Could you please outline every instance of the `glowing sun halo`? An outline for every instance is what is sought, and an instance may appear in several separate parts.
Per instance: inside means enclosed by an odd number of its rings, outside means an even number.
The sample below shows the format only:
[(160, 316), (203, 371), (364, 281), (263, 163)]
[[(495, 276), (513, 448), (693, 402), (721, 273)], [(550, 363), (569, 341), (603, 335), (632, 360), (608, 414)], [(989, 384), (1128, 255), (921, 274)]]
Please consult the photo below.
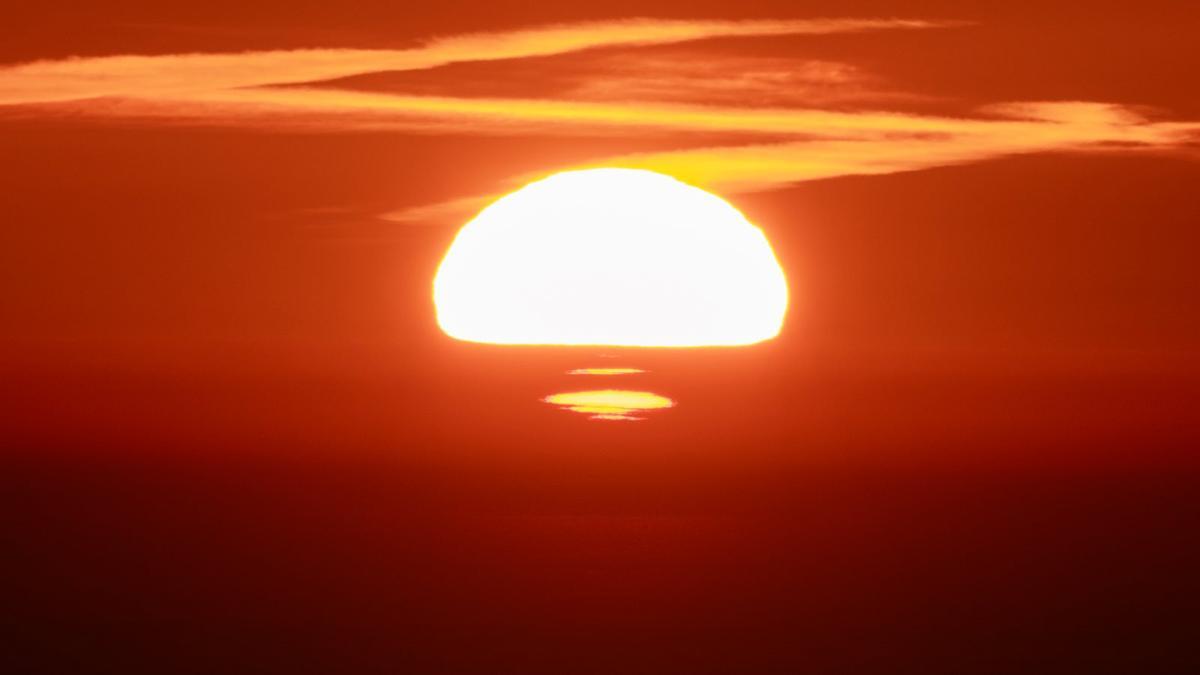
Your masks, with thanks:
[(441, 264), (433, 283), (438, 325), (453, 338), (484, 343), (649, 346), (744, 345), (775, 337), (780, 329), (788, 302), (785, 277), (763, 233), (731, 205), (711, 194), (661, 174), (632, 169), (594, 169), (560, 173), (528, 185), (492, 203), (461, 229)]

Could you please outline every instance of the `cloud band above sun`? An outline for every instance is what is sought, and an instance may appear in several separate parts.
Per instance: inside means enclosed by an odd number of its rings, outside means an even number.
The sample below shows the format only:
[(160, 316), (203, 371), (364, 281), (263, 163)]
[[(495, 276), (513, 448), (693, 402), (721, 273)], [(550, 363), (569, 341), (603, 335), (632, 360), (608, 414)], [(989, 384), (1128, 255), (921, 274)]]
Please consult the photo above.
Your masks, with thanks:
[(193, 93), (292, 83), (318, 82), (373, 72), (423, 70), (455, 63), (529, 58), (609, 47), (660, 45), (724, 37), (829, 34), (891, 29), (922, 29), (954, 24), (914, 20), (872, 19), (750, 20), (743, 21), (631, 19), (545, 26), (529, 29), (435, 38), (418, 47), (401, 50), (375, 50), (334, 48), (211, 53), (79, 57), (0, 66), (0, 105), (49, 103), (102, 97), (167, 98)]
[[(1110, 151), (1191, 149), (1200, 135), (1200, 122), (1152, 121), (1120, 105), (1086, 101), (1002, 103), (953, 117), (905, 112), (878, 112), (876, 107), (903, 101), (904, 91), (880, 86), (850, 63), (740, 60), (723, 68), (719, 59), (706, 63), (702, 87), (689, 60), (684, 67), (657, 53), (648, 63), (654, 72), (628, 66), (639, 61), (641, 48), (716, 39), (747, 39), (889, 30), (923, 30), (961, 26), (956, 22), (891, 19), (689, 20), (632, 19), (546, 26), (507, 31), (433, 38), (414, 48), (394, 50), (311, 49), (209, 54), (130, 55), (76, 58), (0, 66), (0, 116), (116, 118), (149, 124), (197, 124), (328, 133), (368, 131), (396, 133), (630, 135), (678, 135), (680, 149), (647, 153), (614, 152), (583, 164), (592, 167), (626, 166), (667, 173), (725, 193), (767, 189), (802, 181), (849, 175), (882, 174), (986, 160), (1015, 154), (1105, 149)], [(629, 54), (623, 74), (615, 60), (601, 70), (584, 73), (568, 90), (537, 96), (420, 95), (361, 89), (342, 81), (358, 75), (437, 69), (452, 64), (550, 57), (601, 49)], [(477, 208), (489, 195), (468, 195), (448, 203), (418, 206), (389, 216), (404, 221), (435, 219)], [(753, 104), (775, 88), (797, 93)], [(819, 109), (822, 103), (856, 103), (856, 109)], [(513, 186), (527, 182), (531, 176), (513, 176)]]

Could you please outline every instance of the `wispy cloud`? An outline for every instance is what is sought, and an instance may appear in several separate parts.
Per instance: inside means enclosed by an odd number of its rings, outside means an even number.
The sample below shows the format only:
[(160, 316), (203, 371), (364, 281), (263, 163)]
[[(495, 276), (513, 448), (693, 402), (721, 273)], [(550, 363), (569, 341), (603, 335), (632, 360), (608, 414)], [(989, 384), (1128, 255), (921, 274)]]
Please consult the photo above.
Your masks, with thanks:
[[(454, 130), (463, 133), (595, 133), (639, 130), (725, 136), (731, 142), (721, 146), (599, 158), (587, 166), (624, 166), (661, 171), (695, 184), (730, 193), (761, 190), (802, 181), (850, 175), (875, 175), (979, 161), (1016, 154), (1117, 148), (1171, 150), (1187, 148), (1200, 133), (1200, 123), (1152, 121), (1125, 106), (1090, 102), (1032, 102), (995, 105), (977, 110), (970, 118), (883, 112), (586, 101), (395, 96), (377, 93), (288, 87), (205, 92), (160, 102), (111, 101), (103, 114), (195, 119), (277, 127), (328, 129)], [(434, 222), (477, 208), (485, 197), (475, 196), (390, 214), (393, 220)], [(88, 102), (94, 112), (99, 101)]]
[[(834, 135), (807, 141), (767, 143), (620, 156), (600, 161), (597, 166), (622, 166), (660, 171), (699, 185), (730, 192), (755, 191), (803, 181), (851, 175), (878, 175), (979, 161), (1018, 154), (1109, 149), (1158, 149), (1182, 147), (1200, 130), (1200, 123), (1152, 122), (1121, 106), (1083, 102), (1032, 102), (989, 107), (984, 112), (1009, 115), (1014, 119), (958, 119), (925, 117), (883, 118), (878, 125), (859, 127), (840, 139)], [(864, 122), (870, 117), (847, 114)]]
[(540, 133), (642, 129), (663, 132), (697, 132), (778, 138), (791, 137), (812, 140), (882, 140), (920, 135), (943, 140), (983, 139), (1028, 148), (1098, 142), (1162, 144), (1195, 127), (1192, 123), (1150, 122), (1132, 109), (1121, 105), (1089, 102), (1042, 102), (998, 104), (981, 108), (973, 117), (948, 117), (899, 112), (823, 110), (814, 108), (717, 106), (645, 102), (617, 102), (550, 99), (514, 99), (411, 96), (311, 87), (270, 87), (197, 92), (144, 101), (116, 99), (95, 101), (71, 109), (77, 114), (212, 121), (278, 127), (385, 130), (456, 129), (465, 133), (525, 132)]
[(783, 106), (822, 107), (843, 105), (927, 101), (932, 97), (903, 92), (890, 87), (879, 78), (850, 63), (835, 61), (753, 55), (704, 54), (700, 49), (665, 54), (618, 53), (599, 58), (575, 74), (560, 96), (572, 99), (613, 101), (644, 101), (775, 107)]
[(489, 61), (551, 55), (596, 48), (666, 44), (723, 37), (843, 33), (873, 30), (930, 28), (945, 25), (933, 22), (890, 19), (848, 19), (709, 21), (632, 19), (620, 21), (590, 22), (502, 32), (473, 34), (432, 39), (420, 47), (402, 50), (325, 49), (262, 51), (221, 54), (189, 54), (109, 56), (33, 62), (0, 67), (0, 104), (46, 103), (101, 97), (157, 98), (185, 93), (289, 83), (315, 82), (374, 72), (427, 69), (465, 61)]
[[(1200, 123), (1153, 122), (1123, 106), (1084, 102), (1026, 102), (989, 106), (978, 113), (988, 116), (970, 119), (890, 114), (833, 113), (821, 111), (794, 111), (798, 119), (780, 123), (773, 131), (782, 135), (794, 133), (805, 140), (787, 140), (615, 156), (590, 163), (557, 169), (617, 166), (648, 169), (672, 175), (689, 183), (731, 194), (765, 190), (805, 181), (853, 175), (879, 175), (967, 163), (1020, 154), (1093, 150), (1175, 150), (1188, 148), (1200, 135)], [(428, 222), (461, 215), (486, 202), (488, 198), (472, 198), (390, 213), (388, 218), (402, 222)], [(738, 124), (755, 127), (756, 119), (731, 110), (725, 129), (733, 129)], [(705, 109), (699, 118), (710, 124), (722, 111)], [(518, 176), (513, 181), (521, 184), (539, 176)], [(768, 125), (775, 117), (768, 117), (761, 122)]]
[[(596, 158), (586, 166), (627, 166), (663, 171), (693, 183), (728, 192), (761, 190), (801, 181), (850, 175), (882, 174), (972, 162), (1022, 153), (1075, 151), (1099, 148), (1193, 150), (1200, 123), (1153, 121), (1124, 106), (1091, 102), (1031, 102), (994, 105), (956, 116), (827, 108), (832, 103), (895, 103), (903, 97), (851, 64), (726, 56), (713, 61), (703, 77), (695, 77), (693, 63), (616, 54), (600, 60), (602, 68), (581, 75), (557, 95), (513, 97), (421, 96), (351, 89), (335, 80), (365, 73), (429, 69), (455, 63), (541, 57), (598, 48), (671, 44), (713, 38), (945, 27), (954, 24), (898, 20), (672, 21), (642, 19), (554, 26), (506, 32), (438, 38), (406, 51), (337, 49), (83, 58), (0, 67), (0, 109), (79, 115), (279, 129), (428, 131), (450, 130), (466, 134), (504, 133), (681, 134), (704, 147)], [(487, 196), (468, 197), (389, 214), (389, 219), (433, 222), (478, 207)], [(713, 135), (722, 138), (720, 147), (709, 147)]]

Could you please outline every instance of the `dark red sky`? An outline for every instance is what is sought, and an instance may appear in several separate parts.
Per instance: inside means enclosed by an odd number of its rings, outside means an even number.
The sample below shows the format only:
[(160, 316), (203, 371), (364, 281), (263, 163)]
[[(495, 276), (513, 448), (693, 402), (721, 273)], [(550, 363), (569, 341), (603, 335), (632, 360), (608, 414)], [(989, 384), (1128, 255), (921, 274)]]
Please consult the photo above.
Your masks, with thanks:
[[(95, 8), (22, 7), (0, 49), (0, 358), (5, 539), (17, 558), (5, 631), (21, 636), (15, 672), (1142, 672), (1187, 672), (1194, 634), (1200, 373), (1197, 121), (1195, 9), (1182, 2), (1033, 5), (881, 2), (606, 3), (602, 6), (452, 3), (176, 3), (107, 2)], [(432, 275), (465, 214), (455, 200), (498, 195), (533, 175), (595, 163), (669, 163), (681, 159), (766, 231), (788, 276), (794, 301), (779, 339), (746, 349), (618, 350), (483, 346), (454, 342), (437, 331), (429, 292)], [(309, 77), (294, 49), (439, 50), (459, 36), (566, 24), (573, 40), (629, 17), (682, 20), (919, 19), (963, 25), (737, 36), (629, 45), (496, 59), (494, 51), (546, 40), (542, 34), (415, 70), (384, 64)], [(635, 424), (592, 422), (538, 401), (580, 382), (564, 370), (600, 364), (647, 368), (627, 385), (672, 396), (679, 404)], [(453, 113), (380, 111), (380, 98), (354, 108), (317, 101), (322, 91), (446, 100)], [(639, 109), (635, 124), (531, 117), (545, 103)], [(735, 153), (781, 153), (785, 168), (748, 176), (730, 169)], [(811, 110), (832, 112), (838, 125), (892, 112), (864, 133), (806, 128)], [(64, 58), (155, 55), (148, 79), (112, 62)], [(679, 123), (678, 110), (704, 108), (712, 117), (700, 129)], [(187, 69), (190, 53), (234, 55), (233, 61)], [(783, 121), (729, 122), (744, 111), (780, 110)], [(480, 115), (474, 105), (500, 100), (504, 111)], [(1015, 114), (989, 105), (1036, 102)]]

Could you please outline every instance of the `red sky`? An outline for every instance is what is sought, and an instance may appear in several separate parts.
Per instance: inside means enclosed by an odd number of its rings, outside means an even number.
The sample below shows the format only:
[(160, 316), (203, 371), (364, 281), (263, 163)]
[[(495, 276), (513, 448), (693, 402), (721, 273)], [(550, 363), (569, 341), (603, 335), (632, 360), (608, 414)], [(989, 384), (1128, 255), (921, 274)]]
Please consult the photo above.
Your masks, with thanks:
[[(1186, 3), (898, 3), (884, 2), (492, 3), (179, 3), (105, 2), (92, 7), (23, 6), (0, 45), (0, 371), (6, 384), (0, 428), (22, 590), (10, 618), (53, 671), (244, 671), (573, 672), (1176, 672), (1190, 639), (1179, 615), (1194, 599), (1200, 327), (1196, 311), (1200, 101), (1195, 94), (1197, 11)], [(453, 342), (437, 330), (430, 295), (431, 276), (457, 229), (486, 201), (557, 170), (630, 165), (669, 172), (724, 196), (767, 233), (791, 283), (792, 305), (780, 337), (746, 349), (622, 350), (493, 347)], [(673, 397), (678, 405), (635, 424), (589, 422), (538, 400), (580, 382), (567, 369), (612, 365), (643, 368), (627, 384)]]

